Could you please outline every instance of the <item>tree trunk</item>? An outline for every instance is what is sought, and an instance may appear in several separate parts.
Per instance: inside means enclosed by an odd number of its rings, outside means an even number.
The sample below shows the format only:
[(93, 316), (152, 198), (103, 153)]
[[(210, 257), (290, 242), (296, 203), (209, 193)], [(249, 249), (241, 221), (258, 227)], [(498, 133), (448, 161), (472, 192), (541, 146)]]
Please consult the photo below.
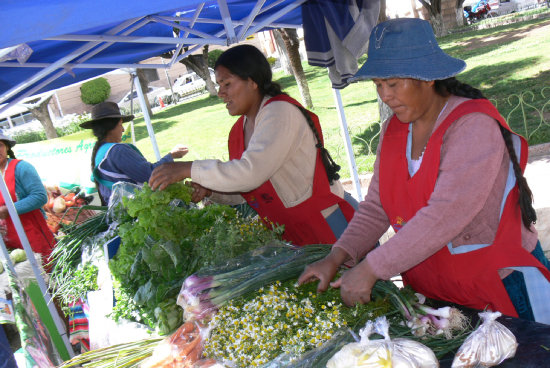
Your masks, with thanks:
[(432, 0), (429, 2), (426, 0), (417, 0), (429, 11), (430, 20), (436, 37), (447, 35), (447, 31), (444, 24), (441, 12), (441, 0)]
[[(153, 114), (147, 94), (149, 81), (148, 82), (147, 77), (145, 73), (145, 69), (136, 69), (136, 71), (142, 91), (143, 92), (147, 110), (150, 117), (152, 118)], [(142, 109), (143, 111), (143, 106)]]
[(286, 75), (293, 75), (292, 67), (291, 67), (289, 58), (285, 43), (282, 36), (282, 32), (279, 30), (274, 30), (272, 33), (275, 39), (279, 52), (280, 58), (279, 56), (279, 61), (281, 66), (283, 70)]
[(286, 28), (288, 29), (281, 29), (280, 32), (282, 38), (285, 44), (291, 66), (301, 95), (302, 101), (306, 108), (311, 109), (313, 105), (306, 77), (303, 68), (299, 52), (299, 41), (296, 29)]
[(29, 109), (33, 116), (43, 125), (47, 139), (57, 138), (58, 136), (52, 120), (48, 110), (48, 105), (53, 95), (48, 98), (44, 100), (41, 104)]
[(206, 87), (205, 87), (211, 97), (217, 96), (217, 92), (214, 81), (212, 80), (208, 66), (208, 45), (205, 45), (203, 48), (202, 54), (192, 54), (181, 60), (180, 62), (186, 66), (188, 70), (192, 70), (194, 72), (205, 81)]
[(386, 21), (388, 19), (386, 13), (386, 0), (380, 0), (380, 11), (379, 15), (378, 22), (379, 23)]
[(410, 0), (412, 13), (414, 18), (420, 18), (420, 16), (416, 5), (416, 1), (414, 0)]
[(448, 33), (445, 27), (441, 13), (433, 16), (430, 13), (430, 19), (432, 24), (432, 28), (434, 29), (435, 36), (438, 37), (444, 36)]
[(462, 26), (466, 25), (466, 20), (464, 16), (463, 5), (465, 0), (456, 0), (456, 7), (455, 12), (456, 10), (456, 16), (457, 26), (461, 27)]

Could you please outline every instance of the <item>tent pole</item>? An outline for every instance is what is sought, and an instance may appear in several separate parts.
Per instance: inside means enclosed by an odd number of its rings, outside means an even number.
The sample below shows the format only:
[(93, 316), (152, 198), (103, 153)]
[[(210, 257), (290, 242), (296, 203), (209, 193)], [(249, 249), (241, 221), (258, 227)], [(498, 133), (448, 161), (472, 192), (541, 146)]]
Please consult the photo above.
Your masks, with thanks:
[[(41, 292), (58, 332), (61, 337), (64, 344), (70, 357), (74, 357), (73, 349), (68, 337), (64, 322), (61, 319), (55, 306), (51, 295), (49, 292), (38, 266), (32, 249), (14, 205), (14, 204), (3, 177), (0, 179), (0, 191), (2, 196), (5, 200), (5, 204), (7, 208), (10, 217), (13, 222), (15, 228), (32, 269)], [(2, 240), (2, 245), (5, 250), (5, 245)]]
[(335, 100), (339, 118), (342, 134), (344, 138), (344, 142), (346, 149), (350, 174), (352, 176), (352, 180), (357, 200), (360, 201), (363, 199), (361, 191), (361, 186), (360, 181), (358, 176), (356, 164), (349, 133), (342, 102), (341, 95), (339, 90), (333, 88), (333, 92)]
[(138, 96), (144, 119), (146, 123), (147, 129), (153, 148), (157, 161), (161, 159), (160, 153), (158, 147), (155, 136), (151, 121), (147, 107), (145, 99), (137, 73), (134, 68), (134, 72), (132, 74), (134, 79), (134, 83), (136, 87), (136, 91)]

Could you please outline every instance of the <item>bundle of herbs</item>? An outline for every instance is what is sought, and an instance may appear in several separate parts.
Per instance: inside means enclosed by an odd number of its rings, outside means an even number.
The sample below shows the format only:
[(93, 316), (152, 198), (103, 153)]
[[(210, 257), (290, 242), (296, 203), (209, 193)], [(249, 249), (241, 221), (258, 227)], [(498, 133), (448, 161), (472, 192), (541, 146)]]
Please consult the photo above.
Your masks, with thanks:
[(80, 298), (85, 296), (87, 291), (93, 290), (97, 290), (97, 267), (91, 264), (82, 264), (82, 257), (83, 249), (87, 246), (92, 248), (100, 246), (93, 240), (109, 228), (106, 219), (106, 207), (92, 206), (88, 206), (86, 208), (95, 210), (97, 214), (78, 224), (74, 223), (63, 227), (57, 239), (57, 243), (51, 254), (49, 262), (47, 266), (50, 270), (50, 289), (53, 297), (55, 297), (59, 300), (64, 311), (68, 311), (70, 304), (75, 302)]
[(121, 214), (118, 219), (118, 233), (121, 239), (120, 248), (109, 264), (114, 280), (115, 297), (117, 301), (113, 311), (113, 319), (124, 318), (144, 323), (154, 328), (161, 334), (167, 334), (179, 326), (183, 321), (181, 310), (176, 304), (177, 294), (185, 278), (203, 267), (213, 265), (227, 259), (244, 253), (280, 236), (280, 232), (271, 231), (256, 218), (242, 218), (235, 209), (224, 205), (212, 205), (201, 207), (190, 204), (191, 188), (183, 183), (174, 183), (162, 191), (154, 191), (146, 184), (131, 196), (123, 198), (121, 202), (123, 209), (115, 212)]

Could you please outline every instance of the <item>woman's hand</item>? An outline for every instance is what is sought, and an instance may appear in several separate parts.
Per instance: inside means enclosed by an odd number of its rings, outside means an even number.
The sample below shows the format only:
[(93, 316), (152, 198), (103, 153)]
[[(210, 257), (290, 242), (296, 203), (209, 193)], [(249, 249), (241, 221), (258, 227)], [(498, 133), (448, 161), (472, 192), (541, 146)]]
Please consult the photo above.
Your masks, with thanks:
[(191, 201), (195, 203), (199, 202), (200, 201), (204, 198), (206, 197), (210, 197), (212, 195), (212, 191), (211, 190), (204, 187), (197, 183), (193, 182), (192, 181), (191, 186), (194, 189), (191, 196)]
[(178, 144), (170, 151), (170, 153), (173, 159), (180, 158), (181, 158), (187, 154), (189, 150), (188, 147)]
[(7, 208), (4, 204), (3, 206), (0, 206), (0, 219), (5, 219), (9, 218), (9, 213)]
[(321, 260), (308, 265), (300, 276), (298, 282), (300, 285), (317, 280), (320, 280), (316, 291), (321, 292), (326, 291), (331, 281), (335, 276), (338, 269), (350, 256), (345, 251), (340, 248), (333, 248), (330, 254)]
[(363, 261), (343, 274), (338, 280), (329, 284), (333, 287), (342, 289), (340, 291), (343, 302), (348, 306), (353, 306), (358, 303), (365, 304), (370, 301), (371, 292), (374, 285), (377, 280), (377, 278), (366, 259), (363, 260)]
[(178, 162), (166, 163), (159, 166), (154, 169), (150, 177), (149, 182), (150, 187), (154, 190), (158, 189), (161, 190), (165, 189), (169, 184), (175, 183), (183, 180), (191, 176), (191, 170), (192, 162), (188, 161), (183, 162)]

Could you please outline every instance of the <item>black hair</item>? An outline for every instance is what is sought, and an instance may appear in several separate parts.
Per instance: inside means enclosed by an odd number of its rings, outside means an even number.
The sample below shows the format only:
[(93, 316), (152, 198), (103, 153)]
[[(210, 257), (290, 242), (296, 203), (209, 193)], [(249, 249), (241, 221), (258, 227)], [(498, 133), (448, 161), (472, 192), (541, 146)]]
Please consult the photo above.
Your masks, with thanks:
[(12, 149), (12, 147), (8, 141), (2, 140), (2, 141), (6, 147), (6, 152), (8, 157), (14, 159), (16, 158), (14, 153)]
[[(262, 96), (268, 95), (273, 97), (282, 94), (287, 95), (282, 90), (280, 85), (272, 80), (272, 75), (271, 66), (262, 52), (252, 45), (239, 45), (228, 49), (222, 53), (216, 61), (214, 68), (215, 69), (219, 66), (225, 67), (233, 74), (244, 80), (250, 79), (256, 83)], [(339, 174), (340, 166), (335, 163), (326, 148), (324, 147), (319, 134), (309, 114), (309, 111), (300, 106), (299, 108), (306, 119), (317, 141), (316, 147), (321, 149), (321, 156), (329, 181), (332, 186), (333, 181), (339, 179)]]
[[(533, 196), (525, 178), (522, 173), (516, 153), (513, 144), (512, 137), (512, 133), (508, 130), (504, 128), (499, 124), (500, 129), (511, 161), (519, 190), (519, 202), (523, 223), (526, 228), (530, 229), (531, 224), (535, 223), (537, 219), (536, 212), (532, 204), (533, 200)], [(444, 80), (436, 80), (434, 84), (435, 91), (440, 95), (446, 97), (451, 94), (461, 97), (465, 97), (473, 99), (480, 99), (485, 98), (483, 94), (480, 90), (459, 81), (456, 78), (452, 77)]]
[(214, 69), (220, 66), (227, 68), (233, 74), (244, 80), (249, 78), (257, 84), (261, 95), (263, 96), (267, 95), (274, 96), (281, 94), (285, 94), (282, 90), (280, 85), (272, 80), (272, 75), (271, 66), (262, 52), (252, 45), (239, 45), (228, 49), (221, 54), (215, 63)]
[[(107, 134), (117, 126), (121, 119), (122, 118), (105, 118), (93, 124), (92, 131), (97, 140), (93, 148), (91, 158), (91, 169), (93, 173), (95, 166), (95, 159), (98, 151), (103, 143), (104, 145)], [(103, 206), (107, 205), (107, 199), (103, 198), (99, 190), (99, 183), (94, 178), (94, 182), (100, 199)]]

